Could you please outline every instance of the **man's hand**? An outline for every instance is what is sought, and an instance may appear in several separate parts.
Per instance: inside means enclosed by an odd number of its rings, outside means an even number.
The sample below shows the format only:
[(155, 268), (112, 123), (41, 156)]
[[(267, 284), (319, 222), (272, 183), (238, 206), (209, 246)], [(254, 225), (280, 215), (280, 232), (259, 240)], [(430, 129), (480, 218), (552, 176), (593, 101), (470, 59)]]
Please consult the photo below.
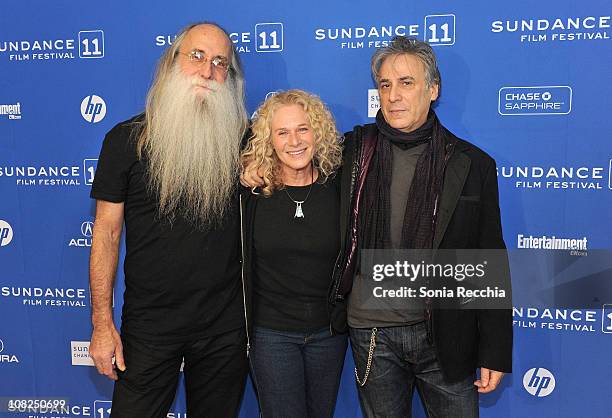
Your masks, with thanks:
[(242, 185), (246, 187), (253, 188), (263, 186), (263, 173), (258, 172), (258, 167), (253, 163), (244, 168), (240, 176), (240, 181)]
[[(112, 322), (110, 324), (94, 326), (90, 345), (89, 352), (99, 373), (108, 377), (113, 380), (117, 380), (118, 378), (115, 368), (119, 368), (122, 372), (126, 370), (123, 354), (123, 349), (120, 336)], [(113, 357), (116, 359), (113, 364)]]
[(495, 390), (499, 384), (501, 380), (505, 373), (481, 367), (480, 372), (480, 379), (475, 381), (474, 385), (478, 387), (478, 393), (489, 393)]

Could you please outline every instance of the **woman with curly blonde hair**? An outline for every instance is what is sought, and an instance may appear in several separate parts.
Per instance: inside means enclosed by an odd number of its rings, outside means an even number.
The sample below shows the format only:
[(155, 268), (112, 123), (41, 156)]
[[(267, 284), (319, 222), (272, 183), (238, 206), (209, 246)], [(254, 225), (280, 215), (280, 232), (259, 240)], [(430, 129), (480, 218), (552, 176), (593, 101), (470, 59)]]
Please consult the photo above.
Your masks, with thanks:
[(347, 335), (337, 332), (345, 316), (331, 309), (327, 301), (334, 265), (340, 249), (339, 214), (339, 187), (336, 174), (342, 159), (341, 141), (332, 115), (318, 97), (300, 90), (289, 90), (270, 97), (260, 106), (252, 126), (252, 136), (241, 157), (243, 167), (256, 168), (264, 180), (259, 192), (247, 190), (243, 193), (243, 235), (244, 269), (247, 286), (246, 303), (251, 335), (251, 370), (263, 417), (332, 417), (347, 345)]

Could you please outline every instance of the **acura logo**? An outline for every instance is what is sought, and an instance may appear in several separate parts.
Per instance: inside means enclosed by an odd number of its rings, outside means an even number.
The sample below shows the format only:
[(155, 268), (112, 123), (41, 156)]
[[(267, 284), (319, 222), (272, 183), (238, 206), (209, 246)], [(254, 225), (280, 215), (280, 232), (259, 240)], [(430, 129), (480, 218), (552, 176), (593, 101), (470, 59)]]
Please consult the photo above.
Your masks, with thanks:
[(92, 237), (93, 226), (93, 222), (89, 221), (87, 221), (82, 223), (81, 228), (82, 235), (86, 237)]

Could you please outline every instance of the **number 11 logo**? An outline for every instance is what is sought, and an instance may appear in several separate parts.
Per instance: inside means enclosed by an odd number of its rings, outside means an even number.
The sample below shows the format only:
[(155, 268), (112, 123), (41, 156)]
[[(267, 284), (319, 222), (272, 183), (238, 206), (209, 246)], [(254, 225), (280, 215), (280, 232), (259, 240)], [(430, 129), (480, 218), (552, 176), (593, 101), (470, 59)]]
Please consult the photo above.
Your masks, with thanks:
[(612, 333), (612, 304), (604, 304), (602, 310), (602, 332), (607, 333)]
[(85, 181), (85, 185), (92, 185), (94, 179), (95, 173), (97, 166), (98, 159), (85, 159), (83, 165)]
[(283, 50), (283, 23), (259, 23), (255, 25), (256, 45), (256, 52), (279, 52)]
[(446, 15), (429, 15), (425, 16), (425, 31), (424, 29), (425, 41), (427, 42), (432, 46), (442, 46), (453, 45), (455, 42), (455, 15), (451, 14)]
[(94, 410), (95, 418), (109, 418), (111, 413), (112, 406), (112, 402), (110, 401), (103, 401), (95, 400), (94, 403)]
[(101, 30), (93, 30), (89, 31), (81, 31), (78, 33), (79, 43), (79, 58), (100, 58), (104, 57), (104, 32)]

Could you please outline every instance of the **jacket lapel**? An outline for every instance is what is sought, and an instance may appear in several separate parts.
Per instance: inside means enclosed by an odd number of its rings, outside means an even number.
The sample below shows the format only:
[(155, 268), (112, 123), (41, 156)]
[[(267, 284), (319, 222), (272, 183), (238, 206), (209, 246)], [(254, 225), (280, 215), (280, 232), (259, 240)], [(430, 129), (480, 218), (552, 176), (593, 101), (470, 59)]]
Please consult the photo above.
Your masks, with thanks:
[(434, 238), (433, 246), (436, 250), (441, 243), (460, 196), (469, 171), (471, 162), (470, 158), (463, 153), (457, 148), (449, 160), (446, 170), (442, 193), (441, 192), (440, 205)]

